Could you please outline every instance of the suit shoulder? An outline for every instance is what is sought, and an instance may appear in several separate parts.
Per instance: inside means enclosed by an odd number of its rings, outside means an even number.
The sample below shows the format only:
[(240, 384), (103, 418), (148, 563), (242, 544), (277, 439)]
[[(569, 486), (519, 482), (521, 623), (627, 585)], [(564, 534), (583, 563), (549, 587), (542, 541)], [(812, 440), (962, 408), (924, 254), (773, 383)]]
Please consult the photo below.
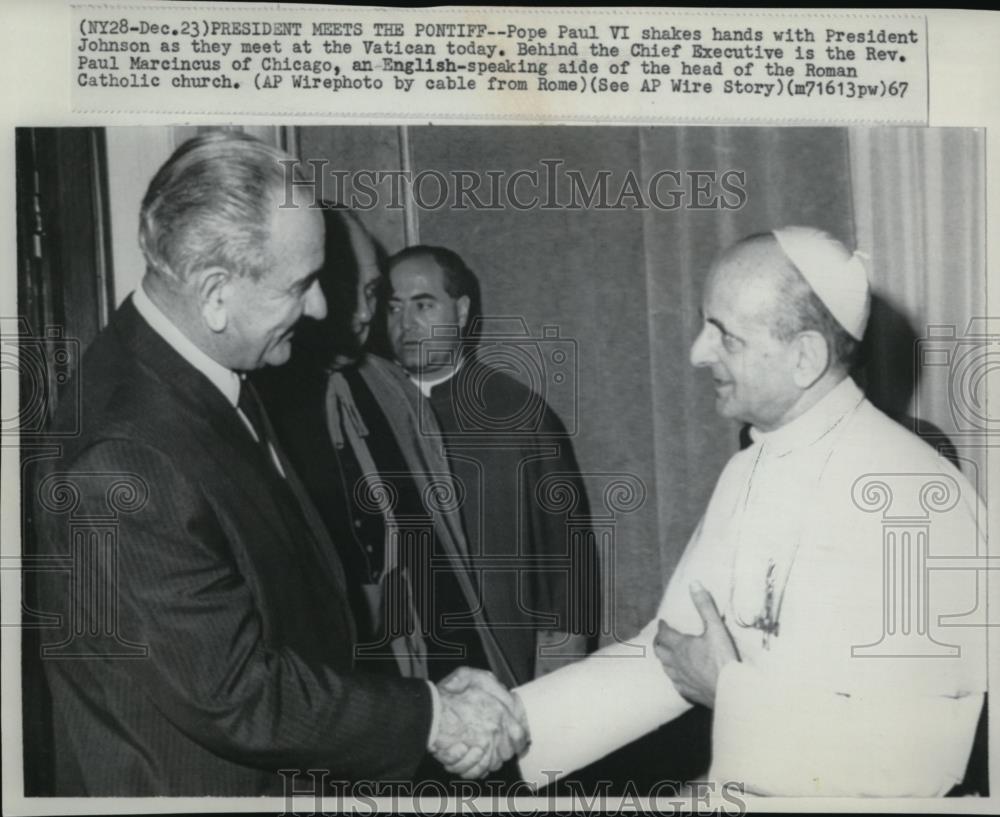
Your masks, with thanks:
[(50, 461), (35, 474), (34, 500), (36, 509), (41, 511), (37, 523), (47, 528), (60, 525), (61, 514), (66, 512), (103, 515), (111, 511), (130, 514), (142, 510), (145, 523), (154, 527), (170, 524), (180, 513), (191, 514), (198, 508), (206, 508), (202, 481), (186, 467), (186, 461), (161, 446), (156, 446), (147, 441), (110, 434), (89, 440), (57, 461)]
[(191, 437), (190, 428), (184, 422), (179, 413), (166, 409), (163, 402), (157, 400), (155, 394), (137, 394), (122, 389), (113, 395), (112, 401), (100, 415), (88, 419), (88, 431), (66, 446), (61, 461), (61, 467), (71, 471), (100, 469), (123, 470), (140, 470), (160, 474), (170, 471), (178, 473), (191, 472), (192, 453), (196, 444)]
[(162, 474), (175, 473), (179, 476), (182, 472), (175, 453), (164, 443), (157, 444), (138, 435), (126, 434), (110, 426), (106, 432), (92, 437), (63, 460), (63, 466), (68, 472), (83, 473), (113, 473), (117, 471), (132, 471)]
[(95, 432), (95, 436), (108, 439), (135, 439), (155, 448), (167, 447), (174, 449), (189, 437), (192, 418), (179, 402), (168, 386), (151, 378), (138, 382), (129, 380), (118, 383), (100, 417), (100, 430)]
[(86, 372), (81, 383), (81, 433), (66, 443), (64, 460), (70, 461), (88, 449), (105, 441), (131, 441), (168, 454), (194, 447), (193, 425), (199, 421), (183, 404), (169, 386), (144, 370), (136, 360), (115, 359), (109, 367), (98, 357), (97, 366)]

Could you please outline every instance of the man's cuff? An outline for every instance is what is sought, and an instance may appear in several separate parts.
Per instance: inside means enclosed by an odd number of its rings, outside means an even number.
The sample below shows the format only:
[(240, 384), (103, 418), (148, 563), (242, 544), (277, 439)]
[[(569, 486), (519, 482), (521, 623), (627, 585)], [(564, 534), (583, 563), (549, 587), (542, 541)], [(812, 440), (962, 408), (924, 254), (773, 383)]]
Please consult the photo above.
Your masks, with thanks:
[(441, 705), (440, 698), (440, 694), (435, 684), (431, 681), (427, 681), (431, 693), (432, 707), (432, 716), (427, 746), (428, 751), (431, 751), (437, 739), (439, 724), (439, 717)]

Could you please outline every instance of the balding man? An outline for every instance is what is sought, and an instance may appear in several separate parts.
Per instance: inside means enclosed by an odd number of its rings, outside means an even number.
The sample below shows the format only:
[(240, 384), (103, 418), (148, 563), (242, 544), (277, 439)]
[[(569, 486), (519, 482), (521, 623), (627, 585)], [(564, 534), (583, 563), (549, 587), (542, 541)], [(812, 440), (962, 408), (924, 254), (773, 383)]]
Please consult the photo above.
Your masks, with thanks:
[[(43, 658), (53, 700), (56, 796), (281, 795), (294, 771), (324, 770), (338, 780), (411, 778), (428, 749), (454, 773), (479, 774), (509, 758), (521, 736), (504, 690), (488, 673), (461, 670), (436, 687), (425, 680), (363, 674), (355, 666), (356, 625), (348, 604), (342, 563), (296, 473), (284, 455), (245, 373), (289, 360), (293, 329), (302, 316), (322, 319), (327, 307), (317, 279), (324, 257), (324, 220), (304, 194), (286, 202), (285, 154), (242, 134), (219, 131), (200, 136), (180, 146), (151, 181), (140, 212), (140, 242), (148, 268), (140, 286), (122, 305), (85, 355), (79, 374), (84, 401), (79, 433), (65, 439), (62, 456), (37, 486), (40, 541), (58, 565), (72, 555), (72, 576), (47, 576), (40, 607), (63, 615), (47, 635)], [(60, 405), (56, 433), (75, 427), (75, 406)]]
[[(474, 273), (457, 253), (444, 247), (415, 245), (396, 253), (387, 262), (391, 288), (388, 315), (388, 335), (396, 359), (424, 393), (442, 430), (449, 459), (464, 498), (460, 509), (472, 555), (471, 562), (481, 584), (483, 606), (494, 636), (504, 650), (515, 679), (520, 683), (585, 655), (599, 623), (598, 553), (578, 523), (589, 516), (587, 496), (570, 438), (562, 422), (541, 395), (510, 374), (518, 357), (518, 345), (503, 335), (493, 336), (474, 320), (480, 285)], [(559, 485), (573, 500), (558, 509), (541, 499), (546, 481)], [(566, 537), (574, 526), (578, 531), (573, 544)]]
[(840, 242), (815, 229), (790, 227), (745, 239), (724, 253), (710, 271), (702, 302), (703, 327), (691, 350), (691, 363), (711, 370), (719, 415), (752, 425), (753, 444), (730, 459), (662, 599), (657, 618), (629, 644), (617, 644), (578, 664), (519, 688), (533, 740), (520, 765), (526, 778), (542, 785), (612, 751), (699, 704), (714, 708), (711, 781), (762, 795), (943, 796), (963, 778), (985, 689), (984, 630), (976, 627), (947, 627), (946, 613), (958, 616), (975, 606), (975, 572), (942, 571), (929, 580), (924, 557), (977, 554), (982, 507), (971, 484), (934, 450), (871, 406), (848, 374), (867, 321), (870, 297), (864, 267)]

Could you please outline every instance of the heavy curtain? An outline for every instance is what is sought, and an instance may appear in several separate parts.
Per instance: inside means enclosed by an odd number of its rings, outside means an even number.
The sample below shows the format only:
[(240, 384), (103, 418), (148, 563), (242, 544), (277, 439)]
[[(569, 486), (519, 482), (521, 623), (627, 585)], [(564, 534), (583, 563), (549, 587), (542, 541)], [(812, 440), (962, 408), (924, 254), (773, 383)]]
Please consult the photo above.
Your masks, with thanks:
[(858, 247), (870, 255), (869, 265), (875, 299), (874, 313), (866, 340), (868, 363), (865, 370), (867, 393), (876, 404), (955, 458), (983, 497), (987, 497), (984, 433), (990, 427), (986, 417), (986, 375), (991, 365), (989, 326), (986, 318), (985, 155), (982, 129), (858, 129), (850, 131), (851, 184)]

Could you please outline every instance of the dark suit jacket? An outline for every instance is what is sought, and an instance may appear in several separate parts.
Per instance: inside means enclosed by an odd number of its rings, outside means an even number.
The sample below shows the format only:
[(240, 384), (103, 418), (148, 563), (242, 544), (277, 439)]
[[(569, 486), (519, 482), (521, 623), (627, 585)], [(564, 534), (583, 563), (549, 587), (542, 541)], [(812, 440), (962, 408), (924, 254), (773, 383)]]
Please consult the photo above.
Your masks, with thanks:
[[(83, 429), (36, 487), (42, 550), (55, 556), (73, 550), (72, 590), (68, 579), (54, 574), (41, 585), (39, 607), (64, 612), (63, 628), (47, 631), (44, 663), (53, 698), (57, 795), (255, 795), (283, 793), (281, 769), (329, 769), (334, 780), (411, 777), (424, 754), (432, 712), (430, 691), (422, 680), (362, 675), (353, 669), (355, 626), (345, 598), (343, 571), (332, 544), (308, 522), (294, 496), (218, 389), (150, 328), (128, 300), (82, 359)], [(87, 602), (110, 574), (110, 593), (101, 604)], [(55, 425), (70, 421), (68, 405)]]

